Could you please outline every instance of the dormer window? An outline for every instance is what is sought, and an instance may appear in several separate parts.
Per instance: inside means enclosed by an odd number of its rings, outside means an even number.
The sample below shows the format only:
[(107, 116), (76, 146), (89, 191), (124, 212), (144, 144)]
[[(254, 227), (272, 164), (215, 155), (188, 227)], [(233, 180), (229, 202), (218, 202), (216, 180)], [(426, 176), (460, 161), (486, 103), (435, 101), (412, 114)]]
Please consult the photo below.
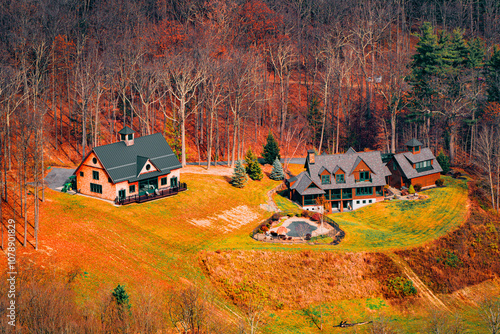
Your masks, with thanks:
[(121, 134), (121, 140), (124, 141), (125, 141), (126, 137), (126, 135), (125, 134)]
[(330, 175), (323, 175), (321, 176), (322, 184), (330, 184), (331, 182)]
[(344, 174), (339, 174), (337, 175), (336, 176), (336, 183), (345, 183)]
[(370, 179), (369, 171), (362, 171), (359, 173), (360, 177), (360, 181), (365, 181)]
[(417, 162), (415, 165), (415, 169), (419, 172), (432, 169), (432, 165), (431, 160), (425, 160), (427, 161)]

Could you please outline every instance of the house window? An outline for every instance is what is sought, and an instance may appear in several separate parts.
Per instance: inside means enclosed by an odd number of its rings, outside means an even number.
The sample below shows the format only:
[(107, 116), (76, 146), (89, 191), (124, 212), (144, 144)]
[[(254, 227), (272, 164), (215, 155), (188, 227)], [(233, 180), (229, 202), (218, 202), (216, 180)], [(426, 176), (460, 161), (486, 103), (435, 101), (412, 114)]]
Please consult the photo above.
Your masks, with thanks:
[(167, 184), (167, 177), (163, 177), (162, 179), (161, 177), (161, 186), (163, 186)]
[(430, 166), (431, 168), (431, 160), (425, 160), (427, 161), (418, 162), (414, 165), (418, 172), (418, 170), (425, 170), (429, 169)]
[(336, 176), (336, 183), (345, 183), (344, 174), (339, 174), (337, 175)]
[(97, 171), (93, 171), (93, 179), (95, 180), (99, 180), (99, 172)]
[(366, 200), (363, 200), (363, 204), (366, 204)]
[(149, 164), (146, 165), (146, 169), (148, 172), (151, 168), (151, 165)]
[(358, 200), (357, 199), (356, 204), (360, 204), (360, 201)]
[(363, 187), (361, 188), (356, 188), (356, 195), (359, 196), (372, 195), (373, 193), (373, 187)]
[(364, 171), (359, 173), (360, 177), (360, 181), (368, 180), (369, 178), (369, 171)]
[(80, 177), (83, 177), (84, 176), (84, 172), (81, 171), (80, 173)]
[(322, 182), (322, 184), (328, 184), (332, 183), (330, 181), (330, 175), (323, 175), (321, 176)]
[(98, 184), (90, 183), (90, 191), (93, 192), (97, 193), (102, 194), (102, 186)]
[(121, 140), (125, 140), (126, 139), (126, 135), (125, 134), (121, 134)]
[(95, 165), (97, 163), (97, 159), (94, 157), (92, 160), (92, 161)]
[(134, 193), (135, 191), (135, 185), (130, 185), (129, 188), (129, 193)]
[(128, 135), (128, 140), (132, 140), (133, 139), (133, 135), (131, 134)]

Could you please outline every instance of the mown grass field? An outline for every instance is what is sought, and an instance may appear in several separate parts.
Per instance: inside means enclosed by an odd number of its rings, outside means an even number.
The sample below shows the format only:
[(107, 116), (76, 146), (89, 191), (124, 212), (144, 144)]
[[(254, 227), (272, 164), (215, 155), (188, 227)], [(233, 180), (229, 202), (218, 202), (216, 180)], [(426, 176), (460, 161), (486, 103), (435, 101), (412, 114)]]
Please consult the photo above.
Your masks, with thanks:
[(340, 249), (352, 251), (375, 250), (380, 250), (400, 248), (415, 246), (437, 238), (456, 228), (463, 222), (467, 212), (467, 179), (455, 179), (444, 176), (445, 187), (426, 190), (420, 193), (429, 196), (426, 200), (410, 201), (397, 200), (381, 202), (359, 209), (353, 212), (329, 215), (346, 231), (346, 237), (339, 246)]
[[(189, 190), (173, 197), (143, 204), (117, 207), (96, 199), (48, 191), (46, 203), (42, 207), (40, 229), (40, 252), (31, 252), (30, 257), (42, 265), (54, 265), (65, 270), (79, 269), (81, 273), (76, 284), (79, 296), (88, 299), (102, 286), (109, 290), (119, 284), (124, 284), (132, 291), (148, 284), (168, 288), (192, 284), (213, 287), (207, 274), (199, 265), (203, 253), (212, 251), (235, 252), (242, 256), (248, 251), (275, 251), (280, 252), (315, 251), (374, 251), (408, 247), (427, 242), (457, 227), (466, 215), (467, 189), (465, 180), (446, 179), (446, 187), (425, 191), (429, 199), (417, 202), (396, 201), (376, 204), (354, 212), (331, 216), (347, 233), (345, 240), (338, 246), (285, 245), (260, 243), (250, 238), (249, 234), (259, 222), (269, 217), (271, 213), (262, 210), (259, 205), (266, 203), (266, 193), (281, 183), (265, 178), (261, 182), (250, 181), (244, 189), (236, 189), (229, 184), (227, 177), (195, 174), (182, 174), (181, 179), (188, 184)], [(342, 314), (352, 314), (355, 321), (387, 312), (392, 318), (402, 322), (413, 322), (412, 316), (403, 316), (394, 308), (381, 299), (340, 300), (335, 303), (324, 303), (329, 315), (328, 326), (339, 322)], [(299, 309), (275, 310), (266, 315), (267, 323), (265, 333), (310, 333), (318, 332), (308, 317)], [(275, 201), (282, 209), (300, 211), (297, 206), (279, 195), (274, 195)], [(224, 213), (241, 206), (248, 209), (228, 222), (223, 218)], [(280, 270), (269, 265), (262, 270)], [(226, 305), (232, 308), (231, 302), (226, 300)]]

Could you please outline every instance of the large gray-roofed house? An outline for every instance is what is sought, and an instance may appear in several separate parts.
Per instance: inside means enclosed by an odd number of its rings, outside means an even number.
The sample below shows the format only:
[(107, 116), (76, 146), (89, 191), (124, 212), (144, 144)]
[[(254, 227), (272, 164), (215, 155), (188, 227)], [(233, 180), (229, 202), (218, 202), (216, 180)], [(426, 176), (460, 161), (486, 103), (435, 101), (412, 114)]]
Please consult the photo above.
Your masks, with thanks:
[(134, 131), (128, 127), (124, 127), (119, 133), (122, 141), (106, 145), (96, 147), (87, 155), (75, 172), (77, 180), (77, 190), (82, 193), (119, 202), (133, 198), (139, 201), (149, 198), (166, 194), (166, 190), (178, 189), (180, 185), (179, 181), (181, 164), (169, 145), (160, 133), (134, 138)]
[(342, 211), (346, 209), (354, 209), (374, 202), (383, 199), (383, 187), (386, 183), (386, 177), (390, 175), (390, 172), (382, 161), (380, 152), (376, 151), (366, 152), (357, 152), (351, 148), (344, 154), (328, 155), (315, 155), (313, 151), (308, 151), (305, 164), (305, 171), (294, 177), (287, 180), (290, 191), (290, 197), (306, 208), (314, 209), (316, 197), (325, 196), (333, 211)]

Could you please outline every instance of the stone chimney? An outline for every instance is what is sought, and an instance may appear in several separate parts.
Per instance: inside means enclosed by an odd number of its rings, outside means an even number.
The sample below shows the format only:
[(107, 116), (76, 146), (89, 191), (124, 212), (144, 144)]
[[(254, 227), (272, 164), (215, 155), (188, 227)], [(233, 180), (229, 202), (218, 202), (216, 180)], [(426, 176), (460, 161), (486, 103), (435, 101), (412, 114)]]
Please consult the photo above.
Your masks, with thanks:
[(313, 150), (309, 150), (307, 151), (308, 155), (309, 164), (315, 164), (315, 151)]

